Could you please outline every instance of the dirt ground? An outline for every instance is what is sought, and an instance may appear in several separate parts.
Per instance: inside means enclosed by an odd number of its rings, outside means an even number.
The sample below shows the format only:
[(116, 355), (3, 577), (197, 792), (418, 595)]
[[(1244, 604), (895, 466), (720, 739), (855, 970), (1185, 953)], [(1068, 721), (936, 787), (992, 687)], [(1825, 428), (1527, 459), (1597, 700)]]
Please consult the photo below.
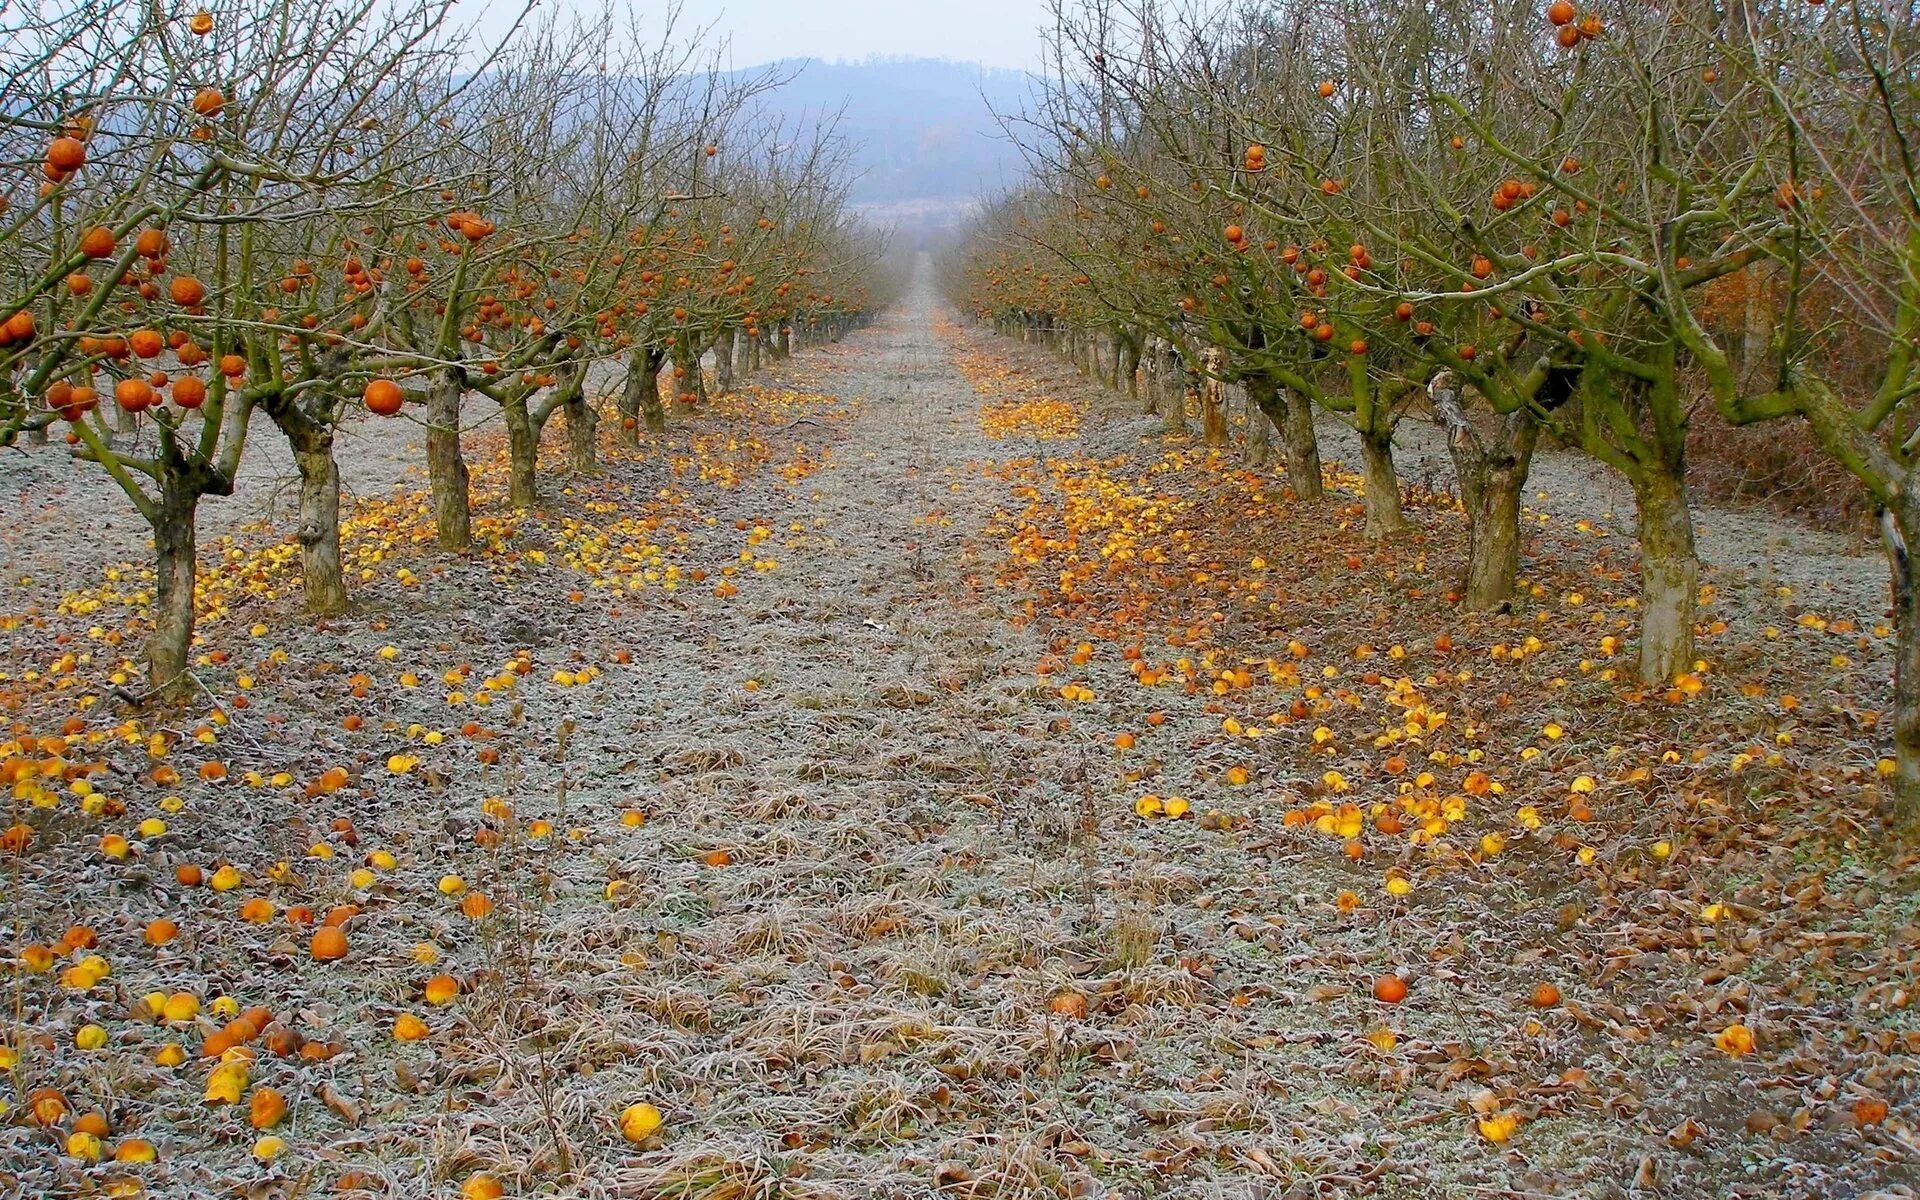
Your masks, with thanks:
[[(1916, 1195), (1916, 889), (1875, 821), (1889, 665), (1881, 565), (1841, 541), (1753, 515), (1701, 512), (1711, 585), (1698, 693), (1643, 694), (1625, 678), (1633, 586), (1630, 508), (1570, 455), (1542, 458), (1526, 574), (1539, 590), (1509, 616), (1467, 618), (1441, 599), (1465, 536), (1427, 434), (1405, 430), (1412, 540), (1364, 543), (1346, 474), (1318, 509), (1180, 439), (1041, 353), (957, 323), (924, 285), (874, 327), (799, 357), (636, 452), (605, 438), (603, 476), (544, 475), (540, 515), (506, 514), (494, 432), (475, 430), (481, 550), (457, 561), (433, 551), (418, 497), (416, 429), (361, 421), (340, 457), (359, 502), (347, 531), (354, 614), (306, 622), (280, 531), (253, 529), (283, 471), (262, 428), (239, 496), (209, 512), (201, 710), (183, 722), (137, 723), (105, 694), (139, 626), (141, 531), (100, 480), (42, 449), (0, 457), (5, 493), (21, 497), (7, 537), (6, 749), (15, 807), (34, 839), (8, 866), (0, 926), (11, 1072), (0, 1086), (0, 1193), (41, 1196), (455, 1196), (485, 1173), (512, 1195), (608, 1197), (1891, 1197)], [(245, 1083), (287, 1098), (277, 1155), (239, 1104), (206, 1101), (219, 999), (272, 1010)], [(310, 926), (332, 909), (352, 944), (343, 960), (315, 961)], [(102, 1113), (106, 1162), (71, 1154), (72, 1113)], [(665, 1122), (637, 1143), (620, 1134), (621, 1110), (647, 1102)], [(145, 995), (194, 996), (199, 1014), (169, 1021)], [(51, 1130), (31, 1116), (42, 1087), (71, 1111)], [(153, 1164), (111, 1161), (134, 1138), (153, 1143)], [(157, 947), (143, 931), (162, 917), (181, 932)], [(110, 975), (70, 976), (93, 953)]]

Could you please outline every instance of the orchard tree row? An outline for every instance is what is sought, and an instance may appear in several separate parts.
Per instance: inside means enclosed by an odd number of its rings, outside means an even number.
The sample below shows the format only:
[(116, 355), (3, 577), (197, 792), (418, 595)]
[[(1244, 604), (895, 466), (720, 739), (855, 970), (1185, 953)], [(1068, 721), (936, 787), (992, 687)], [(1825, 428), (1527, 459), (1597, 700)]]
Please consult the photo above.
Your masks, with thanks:
[(307, 608), (319, 615), (345, 609), (335, 431), (363, 411), (422, 422), (438, 545), (458, 554), (472, 541), (462, 427), (498, 420), (509, 444), (511, 506), (538, 502), (540, 433), (557, 412), (567, 425), (570, 471), (596, 470), (599, 381), (624, 368), (611, 415), (629, 444), (666, 428), (670, 407), (703, 399), (708, 355), (718, 388), (806, 339), (836, 337), (866, 310), (875, 242), (844, 209), (845, 155), (829, 124), (794, 125), (770, 111), (776, 72), (721, 74), (697, 35), (637, 30), (614, 18), (538, 26), (528, 11), (507, 35), (488, 43), (458, 32), (450, 0), (323, 0), (175, 7), (138, 0), (95, 0), (14, 14), (5, 30), (9, 68), (0, 107), (0, 440), (66, 438), (79, 470), (105, 471), (153, 528), (157, 576), (148, 659), (151, 695), (176, 699), (190, 689), (197, 503), (232, 492), (249, 433), (267, 424), (287, 441), (300, 476), (299, 540)]
[(1232, 7), (1061, 0), (1050, 73), (1019, 130), (1035, 182), (986, 211), (946, 270), (953, 297), (1004, 332), (1048, 341), (1101, 370), (1180, 424), (1194, 392), (1208, 439), (1227, 440), (1215, 382), (1238, 382), (1257, 411), (1248, 451), (1262, 460), (1277, 437), (1292, 491), (1310, 501), (1321, 493), (1315, 414), (1349, 423), (1362, 444), (1367, 534), (1387, 538), (1404, 527), (1392, 454), (1395, 424), (1415, 414), (1445, 428), (1471, 537), (1458, 598), (1477, 611), (1508, 604), (1519, 568), (1521, 495), (1542, 434), (1580, 447), (1622, 474), (1635, 495), (1641, 556), (1638, 671), (1649, 685), (1692, 671), (1699, 581), (1684, 461), (1690, 421), (1796, 422), (1867, 491), (1880, 514), (1896, 599), (1896, 820), (1905, 835), (1920, 838), (1920, 606), (1908, 550), (1920, 533), (1915, 351), (1920, 326), (1920, 21), (1911, 6), (1860, 0), (1757, 0), (1646, 5), (1622, 0), (1266, 0)]

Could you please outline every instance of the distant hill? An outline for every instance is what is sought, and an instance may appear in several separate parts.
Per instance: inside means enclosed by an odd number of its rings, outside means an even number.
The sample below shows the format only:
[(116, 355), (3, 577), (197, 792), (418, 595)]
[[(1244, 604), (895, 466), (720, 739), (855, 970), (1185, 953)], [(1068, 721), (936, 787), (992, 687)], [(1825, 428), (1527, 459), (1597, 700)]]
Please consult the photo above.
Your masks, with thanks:
[(981, 196), (1006, 189), (1025, 172), (1018, 150), (1007, 140), (993, 114), (1021, 111), (1028, 96), (1027, 78), (1021, 73), (938, 59), (873, 59), (856, 63), (831, 63), (816, 59), (794, 59), (775, 65), (798, 73), (773, 99), (786, 115), (815, 114), (845, 109), (839, 130), (854, 147), (860, 177), (851, 190), (853, 203), (879, 221), (897, 221), (902, 227), (931, 233), (959, 220)]

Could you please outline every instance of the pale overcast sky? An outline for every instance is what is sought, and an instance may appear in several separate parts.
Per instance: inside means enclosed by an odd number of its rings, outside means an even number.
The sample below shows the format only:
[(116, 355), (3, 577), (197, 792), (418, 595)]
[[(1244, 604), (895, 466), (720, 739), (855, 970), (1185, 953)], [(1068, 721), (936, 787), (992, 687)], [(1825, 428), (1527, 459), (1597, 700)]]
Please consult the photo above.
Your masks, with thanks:
[[(783, 58), (810, 57), (832, 60), (859, 60), (875, 54), (943, 58), (1013, 69), (1037, 69), (1043, 47), (1039, 29), (1049, 21), (1049, 0), (683, 0), (680, 28), (711, 28), (710, 41), (723, 38), (730, 42), (732, 66), (743, 68)], [(459, 9), (476, 14), (482, 28), (493, 26), (504, 11), (518, 7), (514, 0), (460, 0)], [(642, 29), (655, 28), (668, 8), (667, 0), (613, 0), (628, 7)], [(545, 11), (594, 10), (599, 0), (540, 0)]]

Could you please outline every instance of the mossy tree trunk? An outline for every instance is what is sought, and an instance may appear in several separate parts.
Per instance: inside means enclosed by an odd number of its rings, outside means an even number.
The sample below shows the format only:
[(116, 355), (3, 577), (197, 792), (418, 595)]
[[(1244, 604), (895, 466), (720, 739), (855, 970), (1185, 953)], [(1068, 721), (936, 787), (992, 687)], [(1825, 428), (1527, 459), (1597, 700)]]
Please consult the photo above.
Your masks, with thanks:
[(634, 346), (629, 356), (627, 375), (617, 404), (620, 420), (622, 441), (629, 445), (637, 445), (642, 427), (651, 435), (665, 432), (665, 415), (659, 396), (659, 378), (665, 355), (660, 347), (648, 343)]
[(430, 500), (435, 519), (438, 545), (444, 550), (461, 553), (471, 548), (470, 474), (460, 448), (461, 409), (465, 382), (459, 367), (442, 368), (430, 384), (427, 396), (427, 452)]
[(1448, 444), (1469, 529), (1469, 547), (1462, 593), (1464, 606), (1473, 611), (1492, 611), (1510, 603), (1514, 595), (1520, 556), (1519, 522), (1522, 496), (1540, 426), (1525, 407), (1503, 416), (1496, 435), (1483, 439), (1468, 418), (1458, 393), (1447, 376), (1435, 379), (1429, 393), (1437, 415), (1448, 433)]
[(1281, 435), (1281, 446), (1288, 484), (1301, 500), (1318, 501), (1323, 494), (1322, 473), (1310, 402), (1279, 383), (1271, 374), (1265, 371), (1254, 371), (1246, 377), (1245, 385), (1250, 399)]
[(1385, 430), (1367, 428), (1359, 431), (1362, 455), (1365, 516), (1364, 536), (1377, 540), (1399, 535), (1409, 527), (1402, 508), (1399, 483), (1392, 453), (1392, 430), (1390, 422)]

